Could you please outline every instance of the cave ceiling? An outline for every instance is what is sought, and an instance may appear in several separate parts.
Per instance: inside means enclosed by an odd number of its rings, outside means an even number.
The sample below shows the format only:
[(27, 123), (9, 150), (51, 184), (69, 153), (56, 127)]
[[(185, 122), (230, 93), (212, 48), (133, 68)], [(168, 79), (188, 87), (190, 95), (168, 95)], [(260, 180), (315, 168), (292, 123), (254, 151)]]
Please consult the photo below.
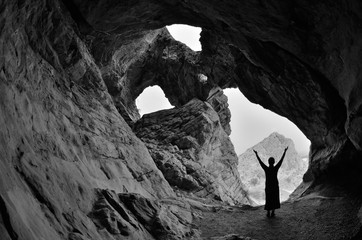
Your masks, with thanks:
[[(148, 86), (157, 84), (161, 86), (172, 104), (176, 106), (182, 105), (194, 97), (204, 100), (215, 85), (224, 88), (237, 86), (249, 100), (286, 117), (297, 125), (311, 141), (313, 150), (323, 149), (327, 152), (350, 141), (356, 149), (362, 150), (362, 103), (361, 92), (362, 87), (360, 61), (362, 57), (362, 3), (358, 1), (316, 1), (254, 1), (250, 0), (238, 1), (188, 1), (184, 0), (160, 1), (151, 0), (125, 1), (108, 0), (94, 1), (86, 1), (74, 0), (76, 11), (79, 27), (87, 34), (95, 36), (92, 44), (94, 56), (100, 65), (109, 69), (109, 63), (118, 58), (118, 66), (127, 62), (130, 66), (120, 75), (127, 73), (127, 79), (130, 90), (120, 95), (115, 88), (113, 96), (120, 96), (128, 112), (134, 107), (134, 99)], [(201, 41), (203, 50), (199, 53), (195, 53), (170, 37), (164, 26), (176, 23), (202, 27)], [(208, 83), (202, 86), (194, 80), (200, 72), (208, 77)], [(143, 50), (142, 54), (130, 53), (136, 46)], [(164, 48), (175, 53), (164, 57)], [(125, 60), (125, 56), (129, 53), (135, 57), (131, 60)]]

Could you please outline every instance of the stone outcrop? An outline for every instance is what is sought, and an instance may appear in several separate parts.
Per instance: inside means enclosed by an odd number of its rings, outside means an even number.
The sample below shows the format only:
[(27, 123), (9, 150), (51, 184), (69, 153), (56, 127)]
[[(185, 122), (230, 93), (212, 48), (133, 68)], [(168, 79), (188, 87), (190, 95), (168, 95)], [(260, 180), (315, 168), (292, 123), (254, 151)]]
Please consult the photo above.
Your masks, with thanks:
[[(165, 28), (159, 30), (148, 32), (143, 36), (138, 38), (131, 42), (123, 42), (118, 39), (109, 39), (109, 36), (98, 36), (90, 45), (91, 50), (96, 61), (101, 70), (102, 76), (118, 110), (131, 126), (139, 117), (138, 111), (135, 105), (135, 101), (145, 88), (155, 85), (160, 86), (171, 104), (178, 107), (182, 106), (194, 98), (197, 98), (205, 101), (216, 86), (227, 87), (236, 87), (234, 79), (236, 76), (234, 72), (236, 65), (233, 60), (233, 57), (227, 44), (209, 33), (203, 32), (201, 40), (206, 42), (203, 52), (195, 52), (183, 44), (174, 40)], [(105, 51), (98, 52), (101, 47), (107, 44)], [(200, 79), (201, 75), (205, 79)]]
[(284, 201), (288, 199), (290, 194), (302, 183), (303, 176), (306, 171), (308, 166), (308, 162), (300, 157), (296, 151), (292, 140), (283, 136), (283, 135), (274, 132), (259, 143), (248, 149), (243, 154), (239, 155), (239, 161), (238, 170), (240, 174), (242, 182), (247, 186), (248, 195), (252, 200), (258, 204), (264, 204), (265, 200), (265, 175), (256, 158), (253, 149), (257, 151), (262, 161), (267, 165), (269, 157), (274, 157), (276, 163), (279, 161), (286, 146), (288, 146), (288, 150), (286, 154), (282, 165), (278, 173), (279, 186), (280, 190), (280, 200)]
[[(129, 193), (121, 193), (117, 194), (113, 191), (105, 190), (97, 190), (97, 199), (93, 206), (92, 210), (88, 215), (95, 224), (103, 239), (124, 239), (128, 238), (133, 239), (163, 239), (167, 240), (191, 238), (198, 238), (198, 232), (193, 230), (191, 226), (193, 218), (190, 207), (187, 203), (171, 199), (166, 201), (157, 201), (146, 198), (139, 194)], [(75, 232), (69, 239), (78, 239), (79, 232)]]
[[(180, 107), (144, 115), (135, 125), (134, 129), (137, 135), (146, 145), (156, 164), (163, 174), (170, 185), (189, 194), (193, 194), (199, 197), (221, 200), (230, 204), (250, 204), (245, 190), (237, 171), (237, 157), (227, 132), (230, 128), (229, 126), (230, 112), (224, 113), (227, 108), (227, 102), (223, 102), (221, 97), (227, 100), (226, 96), (220, 91), (218, 91), (208, 99), (212, 104), (195, 99)], [(224, 119), (228, 119), (227, 123)]]

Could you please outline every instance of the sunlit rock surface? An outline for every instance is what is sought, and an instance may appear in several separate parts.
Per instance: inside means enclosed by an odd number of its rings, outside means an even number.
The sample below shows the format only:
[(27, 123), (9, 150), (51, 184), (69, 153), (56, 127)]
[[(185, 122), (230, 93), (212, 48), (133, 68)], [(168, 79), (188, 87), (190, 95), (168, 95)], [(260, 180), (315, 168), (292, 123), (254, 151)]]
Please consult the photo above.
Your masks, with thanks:
[(284, 201), (288, 199), (290, 194), (302, 183), (303, 176), (307, 169), (308, 165), (307, 159), (303, 159), (296, 151), (292, 140), (284, 137), (284, 136), (275, 132), (259, 143), (250, 148), (244, 153), (238, 156), (239, 160), (238, 170), (240, 174), (242, 182), (246, 185), (249, 197), (258, 204), (265, 204), (265, 174), (263, 170), (260, 166), (253, 151), (253, 149), (257, 151), (262, 161), (268, 166), (268, 161), (269, 157), (274, 157), (276, 164), (280, 159), (286, 147), (288, 147), (283, 163), (278, 173), (278, 177), (280, 193), (280, 200)]
[[(137, 135), (146, 145), (157, 166), (163, 173), (170, 185), (187, 193), (193, 194), (198, 197), (209, 198), (223, 201), (230, 204), (250, 204), (248, 197), (237, 171), (237, 157), (229, 137), (222, 125), (220, 118), (218, 114), (209, 103), (195, 99), (179, 108), (168, 109), (145, 115), (136, 123), (134, 128)], [(209, 101), (215, 103), (219, 95), (225, 97), (222, 93), (211, 96)], [(222, 109), (228, 105), (217, 105), (219, 112), (223, 113)]]

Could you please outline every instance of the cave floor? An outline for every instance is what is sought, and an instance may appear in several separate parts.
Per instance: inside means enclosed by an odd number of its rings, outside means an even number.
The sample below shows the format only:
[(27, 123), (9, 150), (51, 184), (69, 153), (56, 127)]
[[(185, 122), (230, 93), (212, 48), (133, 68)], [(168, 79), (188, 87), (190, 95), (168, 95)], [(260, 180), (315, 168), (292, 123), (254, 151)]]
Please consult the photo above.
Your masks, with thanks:
[[(202, 210), (201, 217), (196, 224), (201, 232), (202, 239), (245, 239), (240, 237), (250, 237), (251, 239), (264, 240), (308, 239), (328, 240), (337, 239), (350, 239), (354, 237), (361, 228), (361, 224), (357, 215), (361, 205), (361, 202), (352, 198), (340, 197), (329, 198), (316, 196), (309, 196), (293, 202), (286, 202), (282, 203), (281, 208), (277, 210), (275, 218), (267, 218), (263, 206), (255, 207), (244, 206), (240, 207), (236, 206), (231, 207), (221, 206), (214, 206), (212, 211)], [(222, 238), (219, 237), (230, 235), (230, 236)]]

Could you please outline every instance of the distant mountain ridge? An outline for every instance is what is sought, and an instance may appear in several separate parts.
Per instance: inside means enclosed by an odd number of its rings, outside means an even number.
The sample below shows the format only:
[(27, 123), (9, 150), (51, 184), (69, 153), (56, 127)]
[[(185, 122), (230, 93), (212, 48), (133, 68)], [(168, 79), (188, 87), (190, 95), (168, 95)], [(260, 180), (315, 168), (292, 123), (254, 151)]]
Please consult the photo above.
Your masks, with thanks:
[(262, 161), (267, 165), (269, 157), (274, 157), (277, 163), (280, 159), (286, 146), (289, 146), (284, 161), (278, 174), (281, 201), (284, 201), (288, 199), (290, 193), (301, 183), (303, 175), (306, 171), (309, 163), (299, 155), (295, 149), (294, 142), (290, 139), (276, 132), (274, 132), (259, 143), (248, 149), (243, 154), (239, 155), (239, 162), (238, 169), (242, 182), (246, 185), (250, 197), (258, 204), (264, 204), (265, 200), (264, 192), (265, 184), (265, 177), (264, 172), (260, 166), (254, 154), (253, 149), (257, 151)]

